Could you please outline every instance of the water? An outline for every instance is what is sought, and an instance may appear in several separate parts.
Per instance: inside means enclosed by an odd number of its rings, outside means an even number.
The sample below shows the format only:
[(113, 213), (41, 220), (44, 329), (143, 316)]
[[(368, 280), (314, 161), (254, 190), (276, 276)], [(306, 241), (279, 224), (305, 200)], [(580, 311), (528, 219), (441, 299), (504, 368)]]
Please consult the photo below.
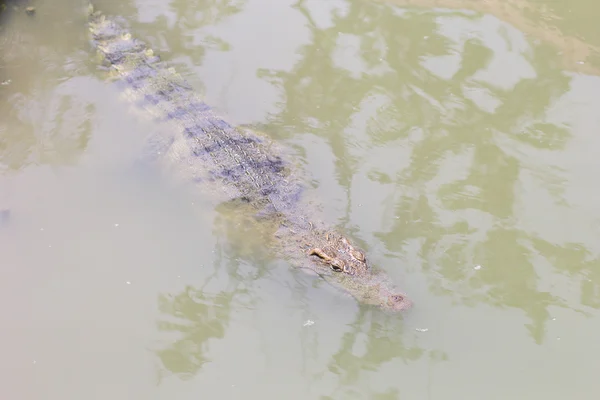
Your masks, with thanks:
[(364, 399), (597, 399), (600, 389), (597, 378), (600, 293), (600, 192), (596, 187), (600, 35), (596, 24), (600, 9), (593, 1), (463, 1), (457, 0), (323, 1), (99, 2), (97, 8), (127, 18), (136, 34), (167, 59), (216, 107), (236, 123), (256, 126), (293, 150), (306, 169), (327, 217), (363, 244), (371, 260), (383, 269), (409, 294), (416, 307), (397, 318), (364, 307), (269, 255), (260, 231), (229, 208), (177, 189), (135, 161), (145, 137), (161, 132), (157, 127), (130, 114), (113, 86), (104, 83), (88, 48), (81, 1), (37, 2), (35, 17), (11, 9), (2, 19), (0, 81), (0, 206), (10, 207), (10, 218), (0, 231), (0, 313), (4, 327), (0, 347), (0, 394), (7, 398), (157, 398)]

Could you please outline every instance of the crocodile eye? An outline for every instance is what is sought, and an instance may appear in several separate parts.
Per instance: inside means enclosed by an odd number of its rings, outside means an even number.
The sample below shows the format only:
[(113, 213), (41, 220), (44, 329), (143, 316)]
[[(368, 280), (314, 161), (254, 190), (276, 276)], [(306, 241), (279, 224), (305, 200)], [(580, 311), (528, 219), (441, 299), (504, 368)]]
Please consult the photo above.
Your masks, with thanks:
[(353, 256), (352, 257), (361, 262), (366, 262), (366, 258), (364, 254), (362, 252), (355, 250), (353, 250), (349, 253)]
[(335, 271), (345, 271), (345, 266), (344, 262), (338, 259), (333, 259), (329, 261), (331, 268)]

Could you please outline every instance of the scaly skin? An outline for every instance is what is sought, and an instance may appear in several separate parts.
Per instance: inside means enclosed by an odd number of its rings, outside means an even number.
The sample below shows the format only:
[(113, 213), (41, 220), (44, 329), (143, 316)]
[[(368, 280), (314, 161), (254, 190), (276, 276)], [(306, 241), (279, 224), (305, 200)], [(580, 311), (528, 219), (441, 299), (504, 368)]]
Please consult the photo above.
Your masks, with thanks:
[(166, 126), (164, 134), (153, 142), (156, 161), (160, 163), (178, 179), (196, 184), (205, 191), (214, 190), (226, 201), (239, 201), (256, 209), (261, 219), (277, 226), (275, 251), (296, 266), (312, 270), (331, 283), (355, 297), (358, 301), (392, 311), (410, 308), (411, 302), (391, 285), (385, 275), (371, 268), (363, 251), (356, 247), (344, 236), (307, 218), (311, 213), (301, 206), (302, 186), (291, 165), (281, 158), (275, 144), (255, 133), (234, 128), (202, 101), (185, 81), (163, 62), (142, 42), (133, 38), (120, 20), (108, 18), (90, 9), (89, 25), (93, 44), (115, 80), (121, 83), (124, 95), (134, 104)]

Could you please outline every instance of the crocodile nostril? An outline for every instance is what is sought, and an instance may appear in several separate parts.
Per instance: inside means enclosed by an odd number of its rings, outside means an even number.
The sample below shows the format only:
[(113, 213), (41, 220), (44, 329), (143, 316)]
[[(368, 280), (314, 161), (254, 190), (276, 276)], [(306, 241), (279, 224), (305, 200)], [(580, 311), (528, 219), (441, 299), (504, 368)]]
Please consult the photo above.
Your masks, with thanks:
[(389, 297), (391, 301), (396, 303), (401, 302), (404, 300), (404, 297), (400, 295), (393, 295)]

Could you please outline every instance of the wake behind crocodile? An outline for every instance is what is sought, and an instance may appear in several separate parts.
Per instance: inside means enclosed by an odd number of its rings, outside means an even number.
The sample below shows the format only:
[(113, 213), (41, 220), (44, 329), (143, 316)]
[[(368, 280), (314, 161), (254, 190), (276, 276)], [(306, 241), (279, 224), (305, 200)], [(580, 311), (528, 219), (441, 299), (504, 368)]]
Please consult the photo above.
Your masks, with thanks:
[(374, 270), (367, 260), (365, 253), (344, 236), (320, 221), (307, 204), (301, 177), (292, 163), (282, 157), (286, 153), (283, 147), (256, 132), (232, 126), (203, 101), (188, 83), (142, 41), (131, 36), (125, 21), (117, 17), (108, 17), (90, 7), (89, 24), (93, 45), (110, 71), (111, 76), (120, 83), (124, 97), (140, 111), (150, 116), (161, 123), (160, 135), (151, 138), (153, 158), (169, 176), (219, 195), (220, 200), (255, 210), (255, 223), (276, 225), (274, 252), (296, 267), (307, 268), (354, 297), (361, 303), (373, 305), (392, 312), (410, 308), (411, 302), (397, 289), (382, 270)]

